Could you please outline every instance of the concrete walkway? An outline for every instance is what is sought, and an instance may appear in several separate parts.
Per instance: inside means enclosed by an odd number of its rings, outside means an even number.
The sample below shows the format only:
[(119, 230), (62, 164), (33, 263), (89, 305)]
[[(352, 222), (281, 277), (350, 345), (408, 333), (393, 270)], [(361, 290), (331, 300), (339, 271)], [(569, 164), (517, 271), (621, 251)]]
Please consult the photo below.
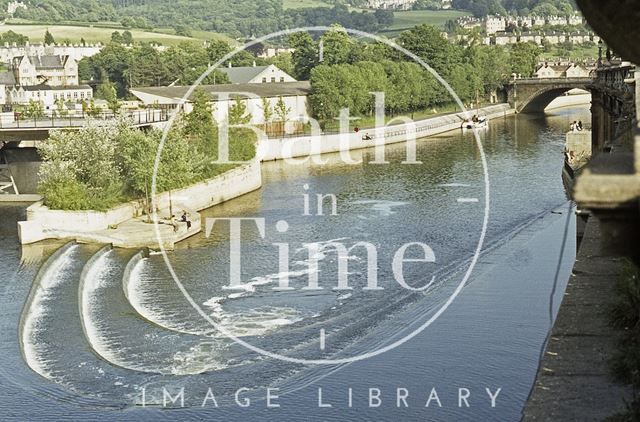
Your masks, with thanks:
[(591, 217), (587, 224), (584, 236), (551, 337), (540, 366), (533, 391), (524, 410), (523, 421), (600, 421), (626, 408), (623, 399), (630, 400), (631, 389), (612, 382), (608, 362), (615, 350), (617, 335), (609, 326), (610, 307), (616, 302), (615, 284), (623, 269), (623, 260), (617, 257), (605, 256), (600, 247), (600, 226), (598, 220)]
[[(72, 238), (81, 243), (98, 243), (109, 244), (117, 248), (159, 248), (159, 243), (154, 224), (150, 223), (145, 215), (127, 221), (111, 229), (94, 232), (76, 232), (47, 230), (46, 233), (49, 239), (67, 239)], [(188, 230), (186, 223), (178, 222), (176, 231), (168, 218), (160, 220), (158, 226), (163, 248), (167, 250), (173, 250), (176, 243), (201, 232), (201, 217), (199, 213), (191, 211), (188, 217), (192, 224)], [(165, 212), (160, 215), (169, 214)]]

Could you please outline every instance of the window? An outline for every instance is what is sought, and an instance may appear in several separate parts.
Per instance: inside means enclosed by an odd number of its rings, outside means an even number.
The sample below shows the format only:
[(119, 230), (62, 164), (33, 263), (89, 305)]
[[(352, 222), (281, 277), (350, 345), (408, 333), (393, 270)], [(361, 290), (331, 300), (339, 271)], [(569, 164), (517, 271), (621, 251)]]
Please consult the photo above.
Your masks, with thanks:
[(73, 95), (74, 93), (74, 98), (77, 98), (78, 96), (78, 92), (74, 92)]
[(262, 83), (266, 83), (267, 82), (267, 78), (265, 77), (262, 78)]
[(271, 82), (274, 83), (276, 82), (276, 78), (275, 77), (271, 77)]
[(285, 78), (283, 77), (281, 77), (280, 80), (280, 82), (285, 82)]

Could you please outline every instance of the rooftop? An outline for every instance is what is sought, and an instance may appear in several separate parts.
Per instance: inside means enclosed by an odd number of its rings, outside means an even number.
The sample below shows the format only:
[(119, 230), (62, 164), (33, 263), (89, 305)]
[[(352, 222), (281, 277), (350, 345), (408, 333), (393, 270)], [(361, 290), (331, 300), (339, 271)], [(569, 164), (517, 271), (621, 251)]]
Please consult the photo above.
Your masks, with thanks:
[(222, 67), (217, 70), (219, 70), (227, 75), (232, 84), (242, 84), (247, 83), (252, 80), (267, 69), (270, 66), (249, 66), (247, 67), (232, 67), (228, 68)]
[[(303, 96), (310, 94), (311, 90), (310, 82), (306, 81), (301, 81), (297, 82), (272, 83), (252, 84), (247, 83), (235, 84), (209, 85), (204, 85), (200, 87), (216, 101), (219, 93), (251, 93), (261, 97), (294, 96), (300, 95)], [(191, 86), (175, 86), (171, 87), (136, 87), (129, 90), (134, 94), (137, 92), (180, 100), (187, 94)], [(193, 94), (190, 98), (192, 100)]]

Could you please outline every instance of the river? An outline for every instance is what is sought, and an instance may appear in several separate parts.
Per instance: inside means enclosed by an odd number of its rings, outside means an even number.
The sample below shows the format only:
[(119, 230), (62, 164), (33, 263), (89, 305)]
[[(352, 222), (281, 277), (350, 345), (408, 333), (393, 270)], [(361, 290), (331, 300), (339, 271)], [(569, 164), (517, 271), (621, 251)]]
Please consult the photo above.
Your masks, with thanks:
[[(564, 135), (572, 120), (590, 121), (587, 107), (557, 109), (546, 115), (523, 115), (495, 119), (481, 136), (490, 174), (490, 213), (486, 236), (478, 262), (458, 297), (445, 310), (444, 306), (460, 284), (478, 245), (484, 217), (484, 176), (480, 156), (471, 133), (453, 132), (418, 141), (417, 158), (422, 164), (404, 164), (405, 145), (387, 146), (388, 165), (375, 164), (371, 149), (351, 153), (364, 164), (348, 165), (332, 154), (327, 163), (296, 166), (274, 161), (263, 165), (264, 188), (203, 212), (204, 218), (260, 218), (266, 222), (264, 237), (250, 220), (242, 224), (242, 289), (229, 290), (229, 223), (217, 222), (209, 238), (204, 233), (183, 242), (167, 257), (183, 286), (199, 309), (225, 331), (257, 348), (298, 360), (294, 363), (259, 354), (222, 335), (189, 304), (170, 274), (161, 255), (52, 242), (20, 248), (14, 223), (25, 212), (20, 205), (0, 205), (1, 308), (0, 391), (4, 420), (45, 420), (71, 418), (110, 420), (149, 420), (218, 418), (225, 420), (518, 420), (535, 377), (540, 351), (550, 324), (550, 316), (559, 306), (575, 255), (575, 222), (561, 182)], [(332, 242), (352, 247), (360, 241), (376, 246), (378, 290), (367, 290), (369, 259), (364, 248), (355, 248), (346, 254), (350, 290), (335, 290), (339, 260)], [(415, 242), (427, 244), (434, 253), (435, 262), (405, 262), (403, 279), (409, 287), (430, 286), (418, 293), (396, 282), (391, 263), (400, 247)], [(376, 351), (411, 334), (440, 311), (444, 312), (432, 324), (398, 347), (364, 360), (331, 365), (298, 363), (302, 360), (348, 359)], [(290, 291), (273, 290), (282, 278), (276, 243), (288, 245)], [(174, 397), (184, 387), (185, 409), (162, 410), (164, 389)], [(335, 195), (336, 213), (331, 215), (331, 197), (325, 202), (324, 215), (314, 215), (316, 194)], [(317, 278), (321, 290), (304, 289), (310, 279)], [(287, 230), (276, 231), (277, 221), (286, 221)], [(419, 258), (414, 247), (406, 258)], [(305, 213), (305, 193), (309, 199), (309, 213)], [(267, 408), (267, 387), (272, 407)]]

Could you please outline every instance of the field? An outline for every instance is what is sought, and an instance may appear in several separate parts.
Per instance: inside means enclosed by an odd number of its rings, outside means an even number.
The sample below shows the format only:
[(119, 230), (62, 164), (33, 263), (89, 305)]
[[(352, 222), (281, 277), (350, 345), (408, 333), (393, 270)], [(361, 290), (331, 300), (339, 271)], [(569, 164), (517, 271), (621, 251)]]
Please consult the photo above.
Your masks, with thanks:
[[(82, 25), (55, 25), (33, 24), (5, 24), (0, 26), (0, 32), (5, 32), (10, 30), (28, 37), (31, 43), (41, 43), (44, 39), (44, 35), (47, 29), (49, 30), (57, 42), (64, 42), (79, 43), (82, 38), (88, 43), (103, 42), (108, 42), (111, 38), (111, 34), (115, 31), (123, 31), (126, 29), (114, 25), (113, 27)], [(226, 36), (211, 32), (201, 31), (194, 31), (193, 38), (179, 36), (175, 35), (173, 30), (169, 29), (158, 29), (157, 32), (148, 32), (140, 30), (130, 29), (134, 39), (137, 42), (157, 42), (164, 45), (174, 45), (184, 41), (200, 42), (207, 39), (216, 39), (214, 38), (229, 40)]]
[(427, 24), (443, 28), (447, 21), (454, 20), (459, 17), (469, 15), (469, 13), (460, 11), (450, 10), (439, 10), (437, 11), (425, 10), (398, 11), (394, 13), (394, 24), (382, 31), (383, 34), (390, 37), (395, 37), (401, 32), (421, 24)]
[(283, 7), (285, 10), (290, 9), (315, 8), (313, 7), (331, 7), (331, 5), (327, 3), (320, 0), (283, 0)]

